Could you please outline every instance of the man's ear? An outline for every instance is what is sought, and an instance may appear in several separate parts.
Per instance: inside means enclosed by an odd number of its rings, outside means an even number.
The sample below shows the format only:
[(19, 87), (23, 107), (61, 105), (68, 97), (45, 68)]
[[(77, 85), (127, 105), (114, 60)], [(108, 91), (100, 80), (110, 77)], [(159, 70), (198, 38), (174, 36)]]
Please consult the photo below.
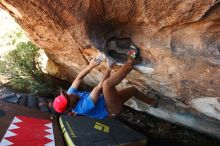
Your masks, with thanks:
[(66, 96), (64, 97), (68, 97), (68, 94), (63, 90), (61, 90), (61, 95)]

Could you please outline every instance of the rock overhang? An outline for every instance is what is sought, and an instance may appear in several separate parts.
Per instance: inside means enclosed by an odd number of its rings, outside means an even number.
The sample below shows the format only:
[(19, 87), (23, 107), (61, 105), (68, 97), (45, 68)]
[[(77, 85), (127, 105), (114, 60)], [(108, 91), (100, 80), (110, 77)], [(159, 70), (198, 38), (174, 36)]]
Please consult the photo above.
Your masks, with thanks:
[[(175, 1), (167, 0), (162, 2), (157, 0), (141, 1), (122, 1), (112, 0), (100, 2), (84, 1), (40, 1), (16, 0), (14, 1), (2, 0), (1, 7), (7, 10), (13, 15), (13, 12), (8, 5), (14, 6), (22, 17), (16, 17), (17, 21), (26, 31), (35, 43), (43, 48), (46, 52), (51, 61), (55, 62), (58, 66), (62, 66), (62, 74), (57, 76), (63, 79), (72, 80), (81, 69), (88, 64), (89, 60), (97, 54), (98, 50), (104, 51), (107, 45), (107, 54), (109, 53), (120, 62), (124, 60), (127, 45), (131, 42), (135, 43), (140, 49), (143, 61), (141, 65), (135, 67), (135, 70), (127, 76), (126, 80), (121, 84), (119, 88), (127, 86), (134, 86), (147, 95), (148, 90), (154, 89), (165, 98), (171, 99), (175, 104), (180, 105), (185, 108), (195, 107), (198, 111), (205, 114), (205, 112), (197, 108), (201, 100), (195, 100), (204, 97), (220, 97), (220, 81), (219, 77), (220, 73), (220, 48), (220, 24), (220, 6), (219, 1), (215, 0), (202, 1), (198, 0), (188, 1)], [(96, 70), (92, 71), (85, 81), (88, 85), (95, 85), (99, 80), (105, 67), (104, 63)], [(206, 100), (207, 103), (213, 104), (211, 100)], [(116, 51), (116, 56), (113, 55)]]

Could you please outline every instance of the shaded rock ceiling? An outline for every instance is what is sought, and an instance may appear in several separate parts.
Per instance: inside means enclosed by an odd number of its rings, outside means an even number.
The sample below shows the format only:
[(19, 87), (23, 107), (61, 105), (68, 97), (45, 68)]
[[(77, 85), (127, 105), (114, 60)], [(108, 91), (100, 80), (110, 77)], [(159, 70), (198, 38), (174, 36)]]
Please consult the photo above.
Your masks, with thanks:
[[(138, 0), (107, 0), (103, 1), (93, 0), (85, 0), (83, 1), (75, 0), (1, 0), (0, 6), (12, 15), (35, 43), (45, 50), (50, 60), (49, 68), (53, 74), (63, 79), (71, 81), (79, 71), (89, 63), (89, 60), (97, 54), (99, 50), (117, 59), (118, 64), (123, 63), (127, 46), (132, 42), (136, 44), (141, 50), (142, 64), (136, 66), (119, 87), (134, 86), (147, 95), (148, 91), (153, 89), (159, 94), (173, 102), (176, 107), (189, 109), (190, 113), (196, 110), (215, 119), (220, 119), (220, 39), (220, 5), (219, 0)], [(105, 69), (106, 63), (102, 63), (100, 67), (93, 70), (89, 76), (85, 79), (85, 83), (94, 86), (98, 82), (102, 75), (102, 71)]]

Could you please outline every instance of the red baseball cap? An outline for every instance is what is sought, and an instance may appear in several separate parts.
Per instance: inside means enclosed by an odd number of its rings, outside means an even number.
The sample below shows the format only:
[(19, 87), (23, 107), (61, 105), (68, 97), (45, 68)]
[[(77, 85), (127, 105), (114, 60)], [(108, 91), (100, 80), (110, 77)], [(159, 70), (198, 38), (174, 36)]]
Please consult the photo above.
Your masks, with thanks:
[(68, 103), (67, 99), (62, 93), (59, 97), (58, 95), (54, 100), (53, 105), (54, 110), (58, 112), (59, 113), (61, 113), (65, 111)]

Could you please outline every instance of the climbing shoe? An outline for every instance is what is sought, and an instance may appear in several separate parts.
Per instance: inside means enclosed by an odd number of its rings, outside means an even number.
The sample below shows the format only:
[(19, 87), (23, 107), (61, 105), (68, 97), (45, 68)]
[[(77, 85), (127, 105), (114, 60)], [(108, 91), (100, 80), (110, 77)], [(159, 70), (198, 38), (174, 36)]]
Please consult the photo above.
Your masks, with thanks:
[(130, 47), (130, 49), (127, 53), (127, 55), (131, 58), (135, 60), (135, 61), (140, 63), (142, 59), (141, 60), (140, 53), (140, 49), (136, 46), (133, 44), (131, 44)]

